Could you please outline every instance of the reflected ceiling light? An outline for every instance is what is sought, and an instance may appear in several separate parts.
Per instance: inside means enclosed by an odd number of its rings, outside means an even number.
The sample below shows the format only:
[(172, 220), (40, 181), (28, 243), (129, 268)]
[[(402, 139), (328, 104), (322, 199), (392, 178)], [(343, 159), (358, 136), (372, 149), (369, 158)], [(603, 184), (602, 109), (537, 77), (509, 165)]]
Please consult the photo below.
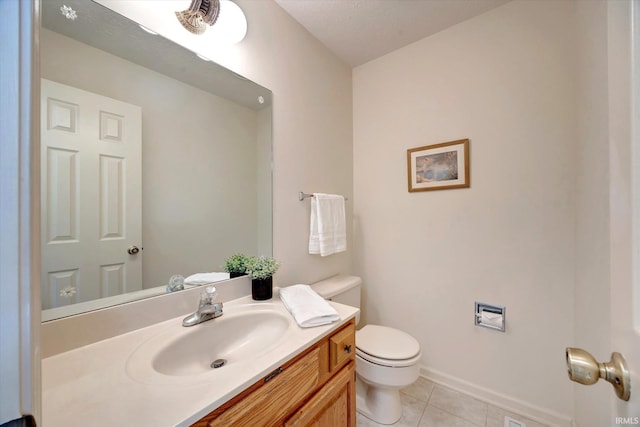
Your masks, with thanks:
[(198, 57), (203, 60), (208, 62), (212, 62), (211, 59), (208, 58), (198, 53), (195, 53), (197, 57)]
[(61, 14), (67, 18), (68, 19), (73, 21), (77, 18), (77, 14), (75, 10), (70, 7), (64, 5), (60, 7)]
[(244, 39), (247, 31), (247, 20), (241, 8), (231, 0), (192, 0), (191, 6), (187, 9), (176, 13), (179, 22), (189, 31), (194, 34), (203, 34), (207, 28), (207, 25), (212, 26), (211, 30), (219, 40), (228, 43), (237, 43)]
[(146, 32), (153, 35), (158, 35), (158, 33), (154, 31), (153, 31), (146, 27), (140, 24), (138, 24), (141, 29)]

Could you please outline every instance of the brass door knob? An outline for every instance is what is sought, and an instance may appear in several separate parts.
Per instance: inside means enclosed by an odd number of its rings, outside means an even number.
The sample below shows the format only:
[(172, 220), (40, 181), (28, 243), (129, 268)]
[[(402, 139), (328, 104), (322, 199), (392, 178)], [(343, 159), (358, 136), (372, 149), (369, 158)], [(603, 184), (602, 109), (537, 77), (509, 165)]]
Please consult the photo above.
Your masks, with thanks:
[(573, 381), (587, 385), (595, 384), (601, 378), (611, 383), (615, 390), (617, 397), (623, 400), (628, 401), (630, 397), (630, 375), (625, 360), (621, 354), (616, 352), (612, 353), (610, 362), (599, 363), (591, 354), (582, 349), (576, 348), (566, 348), (566, 360), (569, 378)]

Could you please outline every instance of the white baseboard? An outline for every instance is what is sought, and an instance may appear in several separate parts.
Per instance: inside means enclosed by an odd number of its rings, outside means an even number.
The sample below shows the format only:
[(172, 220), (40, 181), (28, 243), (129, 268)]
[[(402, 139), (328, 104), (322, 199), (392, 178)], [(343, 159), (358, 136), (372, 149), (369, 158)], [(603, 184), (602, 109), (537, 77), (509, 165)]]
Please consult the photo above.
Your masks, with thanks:
[(555, 427), (576, 427), (575, 422), (570, 418), (566, 416), (547, 409), (536, 406), (520, 400), (477, 385), (441, 372), (428, 368), (424, 366), (420, 366), (420, 375), (433, 382), (463, 393), (485, 402), (502, 408), (506, 410), (523, 416), (537, 422)]

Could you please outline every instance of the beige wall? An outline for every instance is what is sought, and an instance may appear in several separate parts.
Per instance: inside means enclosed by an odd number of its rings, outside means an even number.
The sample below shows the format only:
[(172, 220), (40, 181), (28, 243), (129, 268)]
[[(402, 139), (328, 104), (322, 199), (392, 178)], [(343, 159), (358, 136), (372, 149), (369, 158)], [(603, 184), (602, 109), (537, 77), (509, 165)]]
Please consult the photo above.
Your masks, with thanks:
[[(270, 200), (265, 200), (265, 208), (258, 205), (258, 167), (237, 167), (237, 165), (257, 165), (259, 155), (268, 169), (270, 141), (269, 108), (262, 114), (259, 122), (257, 112), (48, 30), (42, 30), (41, 37), (41, 76), (45, 78), (140, 106), (142, 110), (142, 198), (143, 288), (165, 285), (173, 274), (189, 275), (198, 272), (221, 271), (225, 258), (237, 252), (259, 255), (258, 233), (259, 209), (270, 208)], [(269, 193), (270, 183), (267, 179), (263, 184)]]
[[(310, 200), (299, 202), (297, 197), (298, 191), (337, 193), (352, 198), (353, 185), (352, 168), (352, 94), (351, 69), (341, 62), (272, 1), (238, 0), (248, 19), (249, 29), (246, 39), (237, 46), (245, 53), (246, 64), (238, 68), (230, 67), (273, 91), (274, 182), (274, 254), (283, 264), (275, 279), (277, 284), (283, 286), (296, 283), (310, 283), (337, 273), (351, 273), (354, 249), (352, 239), (352, 227), (348, 226), (348, 252), (324, 257), (308, 254)], [(347, 218), (351, 218), (352, 204), (347, 202)], [(221, 57), (221, 65), (228, 65)]]
[[(566, 425), (573, 412), (571, 383), (567, 379), (563, 350), (573, 342), (576, 218), (576, 185), (578, 137), (576, 130), (576, 3), (515, 1), (354, 69), (354, 177), (356, 237), (355, 270), (364, 280), (366, 321), (400, 328), (418, 338), (423, 350), (422, 365), (428, 375), (449, 380), (486, 398), (512, 403), (524, 402), (524, 410)], [(470, 138), (471, 188), (415, 193), (407, 192), (406, 149), (463, 138)], [(505, 334), (473, 326), (474, 301), (506, 306), (507, 329)]]
[(263, 255), (272, 254), (273, 248), (273, 233), (272, 226), (273, 222), (272, 195), (272, 113), (272, 105), (259, 111), (257, 115), (257, 160), (258, 167), (256, 171), (257, 189), (257, 204), (258, 208), (257, 225), (257, 233), (258, 253)]

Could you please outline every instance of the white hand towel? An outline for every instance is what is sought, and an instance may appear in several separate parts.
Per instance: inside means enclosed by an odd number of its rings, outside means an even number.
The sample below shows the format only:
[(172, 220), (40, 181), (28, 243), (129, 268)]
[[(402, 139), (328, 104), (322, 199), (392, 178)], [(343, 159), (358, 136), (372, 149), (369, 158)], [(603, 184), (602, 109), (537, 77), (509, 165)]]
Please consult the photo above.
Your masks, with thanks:
[(345, 203), (344, 196), (320, 193), (314, 193), (311, 203), (309, 254), (318, 254), (325, 256), (347, 250)]
[(331, 323), (340, 319), (339, 314), (330, 304), (314, 291), (313, 291), (309, 285), (298, 284), (279, 289), (280, 298), (283, 302), (288, 311), (292, 314), (298, 325), (304, 328), (323, 325)]
[(230, 274), (222, 272), (212, 272), (210, 273), (197, 273), (189, 276), (184, 280), (184, 284), (193, 285), (203, 285), (216, 282), (218, 281), (225, 280), (230, 278)]

